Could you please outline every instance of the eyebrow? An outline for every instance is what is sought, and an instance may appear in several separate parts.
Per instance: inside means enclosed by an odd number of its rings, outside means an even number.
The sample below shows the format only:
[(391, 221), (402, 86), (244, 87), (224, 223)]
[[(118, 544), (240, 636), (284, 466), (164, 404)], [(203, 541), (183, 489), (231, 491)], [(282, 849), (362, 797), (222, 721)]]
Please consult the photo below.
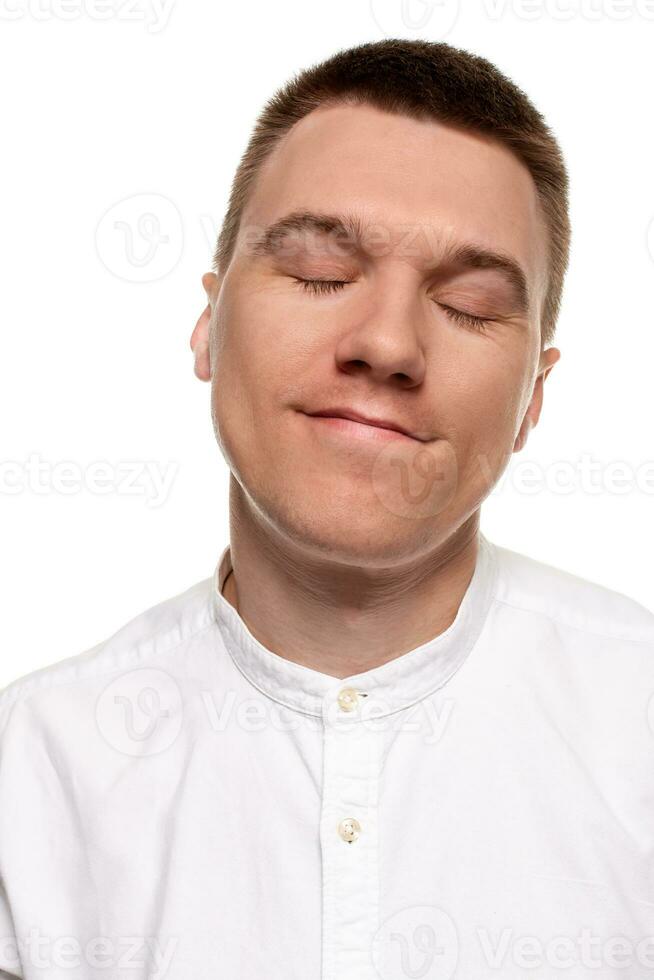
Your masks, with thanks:
[[(250, 248), (256, 256), (274, 255), (281, 249), (286, 239), (294, 232), (310, 231), (343, 236), (361, 252), (367, 254), (363, 242), (365, 227), (360, 218), (353, 214), (327, 214), (304, 211), (292, 212), (276, 220), (265, 229), (262, 235), (251, 243)], [(526, 314), (530, 307), (530, 291), (527, 277), (519, 262), (507, 253), (485, 247), (473, 242), (461, 242), (448, 245), (438, 265), (451, 265), (468, 269), (494, 269), (501, 273), (515, 294), (519, 311)]]

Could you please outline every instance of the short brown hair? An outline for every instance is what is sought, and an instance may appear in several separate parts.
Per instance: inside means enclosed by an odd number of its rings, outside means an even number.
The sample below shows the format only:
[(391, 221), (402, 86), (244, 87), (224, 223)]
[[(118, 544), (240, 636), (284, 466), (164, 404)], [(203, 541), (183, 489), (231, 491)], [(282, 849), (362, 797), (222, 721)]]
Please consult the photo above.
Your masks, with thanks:
[(554, 335), (569, 254), (571, 235), (568, 208), (568, 176), (560, 147), (544, 119), (525, 93), (486, 59), (446, 43), (420, 40), (388, 39), (341, 50), (328, 59), (297, 74), (269, 99), (259, 116), (235, 174), (227, 208), (212, 260), (215, 272), (224, 272), (232, 259), (242, 214), (262, 163), (293, 125), (318, 107), (340, 103), (365, 104), (417, 119), (433, 119), (492, 136), (508, 146), (530, 171), (536, 187), (548, 232), (548, 283), (541, 313), (541, 346), (549, 345)]

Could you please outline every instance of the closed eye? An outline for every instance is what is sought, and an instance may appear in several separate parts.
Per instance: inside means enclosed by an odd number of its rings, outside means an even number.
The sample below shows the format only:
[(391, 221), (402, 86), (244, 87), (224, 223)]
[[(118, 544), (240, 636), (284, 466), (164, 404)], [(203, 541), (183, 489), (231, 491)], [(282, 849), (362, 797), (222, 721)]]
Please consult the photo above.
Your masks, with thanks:
[(443, 304), (440, 304), (445, 311), (449, 318), (460, 324), (482, 332), (486, 330), (490, 321), (482, 317), (475, 316), (456, 309)]
[(336, 291), (342, 288), (349, 281), (335, 280), (304, 279), (293, 277), (294, 282), (299, 285), (307, 292), (312, 292), (317, 294), (321, 293), (323, 294)]
[[(297, 277), (293, 277), (293, 281), (297, 284), (306, 292), (317, 294), (325, 294), (337, 291), (343, 288), (350, 281), (344, 280), (304, 279)], [(472, 315), (448, 306), (444, 304), (440, 304), (449, 318), (460, 324), (482, 332), (486, 330), (489, 321), (485, 318)]]

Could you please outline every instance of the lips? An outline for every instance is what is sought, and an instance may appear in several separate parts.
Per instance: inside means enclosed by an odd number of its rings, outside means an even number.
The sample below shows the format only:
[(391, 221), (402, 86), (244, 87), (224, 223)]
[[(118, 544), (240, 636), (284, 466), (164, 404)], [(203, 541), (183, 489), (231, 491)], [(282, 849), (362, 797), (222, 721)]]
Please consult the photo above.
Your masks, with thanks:
[(400, 423), (388, 418), (377, 416), (370, 416), (353, 409), (336, 407), (310, 412), (304, 412), (311, 417), (317, 417), (348, 420), (371, 427), (393, 431), (415, 440), (422, 441), (427, 441)]

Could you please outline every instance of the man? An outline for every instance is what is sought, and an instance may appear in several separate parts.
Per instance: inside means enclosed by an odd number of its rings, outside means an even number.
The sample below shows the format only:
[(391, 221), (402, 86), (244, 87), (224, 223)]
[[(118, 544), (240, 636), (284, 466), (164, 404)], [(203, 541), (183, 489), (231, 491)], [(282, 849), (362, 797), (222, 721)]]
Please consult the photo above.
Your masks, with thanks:
[(480, 531), (480, 506), (539, 418), (545, 380), (561, 353), (551, 345), (570, 246), (566, 170), (555, 138), (523, 92), (485, 60), (442, 43), (389, 40), (346, 50), (295, 77), (266, 104), (238, 169), (211, 273), (202, 276), (208, 302), (191, 335), (196, 375), (211, 383), (212, 415), (218, 442), (230, 469), (230, 537), (213, 575), (146, 611), (93, 649), (15, 681), (2, 693), (0, 788), (1, 966), (7, 977), (271, 980), (396, 980), (400, 978), (645, 977), (654, 969), (654, 746), (648, 702), (654, 689), (654, 615), (626, 596), (492, 543)]

